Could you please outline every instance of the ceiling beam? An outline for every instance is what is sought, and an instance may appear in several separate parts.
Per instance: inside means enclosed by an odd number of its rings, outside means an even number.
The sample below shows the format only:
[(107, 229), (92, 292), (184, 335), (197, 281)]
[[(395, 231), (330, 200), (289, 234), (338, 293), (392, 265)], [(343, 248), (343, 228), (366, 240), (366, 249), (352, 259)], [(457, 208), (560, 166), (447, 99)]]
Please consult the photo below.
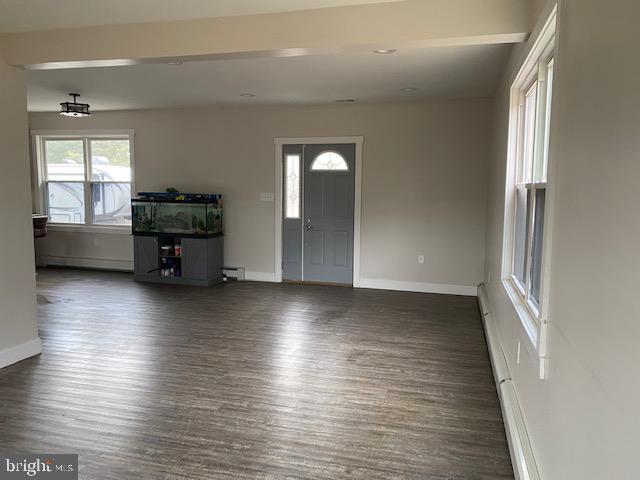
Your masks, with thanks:
[(528, 0), (409, 0), (405, 1), (268, 14), (163, 22), (74, 28), (5, 34), (3, 44), (6, 63), (32, 68), (64, 68), (121, 65), (179, 59), (185, 61), (272, 55), (285, 56), (379, 48), (399, 48), (405, 46), (442, 46), (516, 42), (525, 40), (529, 27)]

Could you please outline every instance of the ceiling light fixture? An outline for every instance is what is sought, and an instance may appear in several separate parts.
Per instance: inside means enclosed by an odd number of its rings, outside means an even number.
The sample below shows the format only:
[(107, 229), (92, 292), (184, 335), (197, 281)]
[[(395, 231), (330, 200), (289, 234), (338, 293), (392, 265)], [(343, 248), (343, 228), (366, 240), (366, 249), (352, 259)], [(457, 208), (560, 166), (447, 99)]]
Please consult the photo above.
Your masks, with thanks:
[(256, 97), (256, 95), (251, 93), (241, 93), (240, 95), (241, 97), (250, 98)]
[(77, 99), (80, 95), (76, 93), (70, 93), (69, 95), (73, 97), (73, 102), (64, 102), (60, 103), (61, 108), (60, 115), (74, 117), (86, 117), (92, 115), (89, 111), (90, 105), (86, 103), (81, 103), (77, 102)]
[(418, 89), (414, 87), (405, 87), (400, 90), (403, 92), (409, 93), (416, 92)]
[(391, 54), (396, 52), (398, 50), (394, 49), (377, 49), (373, 51), (373, 52), (377, 54)]

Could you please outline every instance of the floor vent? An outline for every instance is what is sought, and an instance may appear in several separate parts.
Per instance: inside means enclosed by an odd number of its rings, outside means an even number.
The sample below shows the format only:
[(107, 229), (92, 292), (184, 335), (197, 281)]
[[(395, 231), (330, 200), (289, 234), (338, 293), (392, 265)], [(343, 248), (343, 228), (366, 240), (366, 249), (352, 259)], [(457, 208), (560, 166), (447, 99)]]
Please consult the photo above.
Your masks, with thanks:
[(224, 266), (223, 269), (223, 276), (225, 280), (231, 279), (241, 281), (245, 280), (245, 267)]

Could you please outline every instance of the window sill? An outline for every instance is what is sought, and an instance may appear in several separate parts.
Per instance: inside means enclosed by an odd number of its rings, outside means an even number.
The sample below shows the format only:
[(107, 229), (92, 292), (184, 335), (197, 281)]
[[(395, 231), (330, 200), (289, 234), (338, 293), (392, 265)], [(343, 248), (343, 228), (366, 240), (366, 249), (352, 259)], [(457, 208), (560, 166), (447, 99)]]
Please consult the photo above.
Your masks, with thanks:
[(502, 284), (517, 314), (526, 333), (537, 352), (537, 345), (539, 334), (539, 321), (533, 314), (528, 307), (524, 299), (510, 279), (503, 279)]
[(52, 232), (81, 233), (106, 234), (127, 235), (131, 235), (131, 225), (115, 226), (83, 225), (73, 224), (62, 224), (50, 223), (48, 226), (48, 230)]

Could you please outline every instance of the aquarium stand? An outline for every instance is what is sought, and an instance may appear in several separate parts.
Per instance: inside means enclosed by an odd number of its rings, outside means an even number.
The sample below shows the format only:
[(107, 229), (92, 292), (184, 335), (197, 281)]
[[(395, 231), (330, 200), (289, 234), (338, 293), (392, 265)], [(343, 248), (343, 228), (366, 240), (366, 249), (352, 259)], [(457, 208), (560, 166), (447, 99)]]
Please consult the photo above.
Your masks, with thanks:
[(200, 286), (209, 286), (223, 281), (222, 270), (223, 266), (224, 238), (221, 234), (199, 238), (193, 235), (165, 234), (134, 234), (134, 277), (135, 281)]

